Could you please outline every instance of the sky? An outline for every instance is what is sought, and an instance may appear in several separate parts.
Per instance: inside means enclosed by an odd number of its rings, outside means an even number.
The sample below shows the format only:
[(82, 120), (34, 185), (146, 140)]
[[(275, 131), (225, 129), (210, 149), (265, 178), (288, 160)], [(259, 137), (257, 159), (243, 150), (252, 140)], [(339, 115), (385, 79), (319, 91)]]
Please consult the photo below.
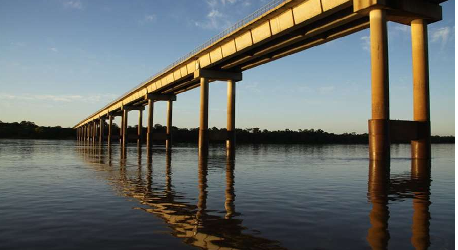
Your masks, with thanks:
[[(88, 0), (0, 0), (0, 120), (4, 122), (32, 121), (39, 125), (71, 127), (223, 30), (267, 3), (267, 0), (135, 0), (131, 1), (113, 0), (92, 1)], [(369, 29), (243, 72), (243, 82), (237, 83), (236, 100), (236, 128), (289, 129), (322, 129), (329, 132), (340, 133), (348, 132), (367, 133), (367, 120), (371, 117)], [(428, 26), (429, 44), (431, 111), (432, 135), (455, 135), (455, 2), (443, 2), (443, 20)], [(411, 120), (413, 116), (411, 42), (410, 27), (390, 22), (388, 26), (390, 86), (390, 119)], [(178, 95), (173, 114), (174, 127), (199, 127), (199, 88)], [(209, 127), (226, 127), (226, 95), (227, 87), (225, 82), (212, 82), (210, 86)], [(166, 124), (166, 102), (156, 102), (154, 118), (155, 123)], [(137, 110), (129, 113), (129, 126), (137, 123)]]

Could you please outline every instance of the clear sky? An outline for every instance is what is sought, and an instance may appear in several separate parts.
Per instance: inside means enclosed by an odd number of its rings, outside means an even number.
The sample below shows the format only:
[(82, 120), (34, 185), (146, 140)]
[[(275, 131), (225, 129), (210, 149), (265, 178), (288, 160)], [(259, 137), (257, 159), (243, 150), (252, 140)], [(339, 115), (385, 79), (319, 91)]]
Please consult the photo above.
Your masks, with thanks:
[[(246, 16), (267, 2), (260, 0), (135, 0), (131, 1), (111, 0), (90, 1), (86, 0), (0, 0), (0, 120), (7, 122), (29, 120), (41, 125), (72, 126), (163, 68), (240, 19)], [(369, 29), (244, 72), (244, 80), (237, 84), (236, 123), (237, 128), (298, 129), (320, 128), (332, 132), (367, 132), (367, 121), (371, 115), (370, 80), (370, 54), (368, 50)], [(443, 21), (429, 25), (430, 79), (432, 134), (454, 135), (455, 119), (455, 2), (451, 0), (443, 4)], [(412, 72), (410, 27), (389, 22), (390, 97), (391, 119), (412, 120)], [(199, 88), (179, 95), (174, 107), (174, 125), (180, 127), (199, 127)], [(210, 113), (209, 126), (226, 127), (226, 82), (210, 83)], [(157, 102), (155, 112), (155, 123), (165, 124), (165, 103)], [(135, 125), (137, 117), (136, 111), (132, 111), (129, 118), (129, 125)]]

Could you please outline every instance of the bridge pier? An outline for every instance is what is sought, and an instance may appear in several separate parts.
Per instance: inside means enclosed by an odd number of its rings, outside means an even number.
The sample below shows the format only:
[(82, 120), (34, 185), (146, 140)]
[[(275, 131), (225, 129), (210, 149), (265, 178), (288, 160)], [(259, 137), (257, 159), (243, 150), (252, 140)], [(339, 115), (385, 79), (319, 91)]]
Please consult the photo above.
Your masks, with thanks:
[[(427, 24), (442, 19), (442, 8), (427, 1), (382, 1), (354, 0), (354, 11), (364, 15), (369, 15), (370, 23), (372, 90), (372, 118), (369, 122), (369, 159), (374, 160), (388, 159), (390, 155), (390, 143), (400, 139), (411, 141), (411, 159), (430, 159), (431, 155), (430, 103), (429, 98), (429, 78)], [(388, 18), (393, 21), (411, 26), (412, 46), (413, 92), (413, 121), (391, 121), (389, 115), (389, 89), (388, 56), (387, 27), (386, 23)]]
[(226, 142), (227, 156), (231, 156), (230, 157), (234, 156), (235, 146), (235, 139), (236, 141), (235, 132), (235, 106), (236, 90), (235, 81), (231, 80), (228, 80), (227, 85), (227, 138)]
[(109, 123), (108, 121), (108, 133), (107, 144), (110, 145), (111, 145), (112, 139), (112, 127), (113, 117), (110, 113), (108, 116)]
[(228, 155), (234, 155), (230, 152), (235, 149), (235, 82), (242, 80), (242, 73), (222, 71), (218, 71), (199, 69), (194, 72), (194, 78), (199, 78), (200, 80), (201, 95), (200, 114), (199, 141), (199, 155), (206, 156), (208, 153), (209, 136), (208, 129), (208, 105), (209, 83), (210, 80), (220, 80), (228, 82), (228, 90), (227, 97), (228, 95), (227, 106), (227, 137), (226, 146)]
[(372, 89), (372, 118), (369, 122), (369, 142), (370, 160), (376, 160), (389, 159), (390, 155), (389, 114), (389, 83), (388, 60), (388, 51), (387, 24), (386, 13), (384, 9), (377, 8), (370, 11), (370, 32), (371, 54)]
[(130, 110), (124, 109), (123, 108), (122, 123), (122, 127), (121, 131), (122, 135), (122, 139), (121, 144), (122, 142), (122, 147), (124, 150), (127, 144), (127, 133), (128, 115), (128, 111)]
[(99, 143), (102, 144), (104, 140), (104, 129), (105, 119), (101, 117), (99, 120), (100, 121), (99, 130)]
[(199, 156), (206, 156), (208, 153), (209, 138), (208, 135), (208, 108), (209, 102), (208, 104), (209, 86), (209, 81), (206, 77), (201, 77), (200, 80), (200, 116), (199, 137), (198, 146), (199, 152)]
[(154, 102), (152, 99), (148, 99), (148, 111), (147, 134), (147, 148), (149, 151), (152, 147), (153, 136), (152, 129), (154, 125), (153, 122), (154, 122), (153, 118), (154, 110)]
[(137, 140), (137, 144), (140, 145), (141, 145), (142, 129), (143, 127), (142, 126), (143, 110), (139, 110), (138, 122), (137, 137), (138, 135)]
[(168, 101), (167, 108), (167, 115), (166, 146), (166, 150), (169, 151), (172, 146), (172, 133), (171, 135), (172, 129), (172, 121), (173, 101), (176, 101), (176, 96), (169, 94), (154, 94), (150, 93), (145, 95), (145, 99), (149, 102), (147, 103), (148, 107), (148, 111), (147, 144), (147, 148), (151, 150), (153, 143), (153, 126), (154, 117), (153, 119), (154, 107), (154, 101)]
[(166, 151), (170, 151), (172, 147), (172, 118), (173, 106), (173, 102), (172, 100), (168, 100), (167, 105), (167, 119), (166, 138)]
[(414, 121), (425, 123), (425, 127), (417, 140), (412, 140), (411, 144), (412, 158), (417, 159), (430, 159), (431, 155), (431, 145), (430, 112), (429, 89), (429, 75), (428, 52), (428, 39), (427, 24), (425, 20), (421, 19), (416, 19), (411, 22), (412, 49), (413, 87), (413, 105)]

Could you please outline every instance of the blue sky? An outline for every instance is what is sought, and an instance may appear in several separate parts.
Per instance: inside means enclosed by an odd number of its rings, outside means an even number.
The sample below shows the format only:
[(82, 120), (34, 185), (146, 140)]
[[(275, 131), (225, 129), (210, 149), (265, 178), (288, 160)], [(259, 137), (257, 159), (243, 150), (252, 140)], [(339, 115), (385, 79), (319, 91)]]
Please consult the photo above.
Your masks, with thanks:
[[(14, 1), (0, 0), (0, 120), (7, 122), (29, 120), (41, 125), (71, 126), (138, 84), (238, 20), (246, 16), (267, 2), (259, 0), (148, 0), (120, 1), (58, 0)], [(237, 128), (298, 129), (318, 128), (332, 132), (367, 132), (367, 121), (371, 115), (370, 84), (370, 55), (368, 49), (369, 29), (244, 72), (244, 80), (237, 84), (236, 124)], [(455, 119), (455, 1), (449, 1), (443, 4), (443, 21), (429, 25), (430, 78), (432, 133), (442, 135), (454, 135)], [(390, 97), (391, 119), (412, 120), (412, 84), (410, 27), (389, 22)], [(174, 107), (174, 125), (180, 127), (199, 127), (199, 88), (179, 95)], [(226, 127), (226, 82), (215, 82), (210, 85), (210, 127)], [(155, 122), (165, 124), (165, 103), (158, 102), (155, 111)], [(132, 111), (129, 118), (129, 125), (135, 125), (137, 117), (136, 111)]]

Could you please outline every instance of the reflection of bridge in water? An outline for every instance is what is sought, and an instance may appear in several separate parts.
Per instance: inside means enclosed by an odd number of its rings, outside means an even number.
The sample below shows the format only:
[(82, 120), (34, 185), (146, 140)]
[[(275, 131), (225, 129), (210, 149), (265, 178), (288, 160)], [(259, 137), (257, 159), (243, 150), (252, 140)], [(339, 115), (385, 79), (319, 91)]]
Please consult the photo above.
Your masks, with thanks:
[[(244, 233), (248, 229), (242, 225), (242, 220), (234, 218), (235, 213), (234, 168), (234, 160), (228, 158), (226, 164), (226, 177), (225, 204), (226, 214), (221, 217), (207, 213), (207, 185), (208, 163), (205, 158), (199, 159), (198, 168), (198, 200), (196, 206), (177, 200), (181, 197), (173, 191), (172, 178), (172, 154), (166, 154), (166, 168), (165, 187), (162, 191), (152, 189), (153, 179), (153, 167), (152, 158), (148, 156), (146, 164), (146, 173), (142, 174), (143, 165), (141, 161), (141, 150), (139, 150), (137, 175), (133, 179), (129, 178), (126, 169), (126, 158), (120, 159), (119, 173), (112, 171), (111, 151), (104, 153), (105, 148), (95, 146), (80, 148), (80, 152), (84, 159), (98, 170), (104, 170), (112, 174), (110, 178), (116, 186), (126, 195), (136, 199), (144, 205), (150, 206), (142, 210), (153, 214), (164, 220), (173, 231), (173, 235), (182, 239), (187, 244), (205, 249), (286, 249), (277, 241), (271, 240)], [(107, 156), (107, 161), (103, 158)]]
[[(173, 235), (182, 239), (187, 244), (205, 249), (284, 249), (279, 241), (267, 239), (246, 233), (248, 229), (243, 226), (243, 221), (237, 218), (235, 204), (234, 173), (235, 167), (234, 154), (226, 158), (226, 184), (224, 205), (226, 212), (224, 216), (211, 215), (207, 213), (207, 189), (208, 157), (199, 157), (198, 168), (198, 199), (196, 205), (180, 201), (181, 196), (174, 191), (172, 183), (172, 153), (165, 153), (166, 159), (165, 184), (163, 190), (153, 190), (153, 166), (151, 152), (147, 150), (146, 164), (142, 163), (142, 149), (138, 149), (137, 171), (135, 175), (129, 176), (127, 169), (125, 150), (120, 150), (119, 171), (114, 171), (111, 147), (83, 143), (77, 148), (84, 160), (98, 170), (107, 172), (112, 183), (127, 196), (134, 198), (148, 207), (142, 209), (159, 217), (166, 222), (173, 231)], [(390, 214), (388, 204), (390, 200), (407, 199), (413, 199), (412, 235), (411, 244), (417, 249), (428, 249), (430, 243), (429, 228), (430, 182), (430, 161), (412, 159), (410, 176), (395, 176), (390, 179), (390, 166), (389, 161), (369, 161), (368, 188), (368, 198), (372, 205), (369, 217), (371, 226), (368, 230), (367, 237), (368, 244), (374, 249), (388, 249), (390, 235), (388, 226)]]

